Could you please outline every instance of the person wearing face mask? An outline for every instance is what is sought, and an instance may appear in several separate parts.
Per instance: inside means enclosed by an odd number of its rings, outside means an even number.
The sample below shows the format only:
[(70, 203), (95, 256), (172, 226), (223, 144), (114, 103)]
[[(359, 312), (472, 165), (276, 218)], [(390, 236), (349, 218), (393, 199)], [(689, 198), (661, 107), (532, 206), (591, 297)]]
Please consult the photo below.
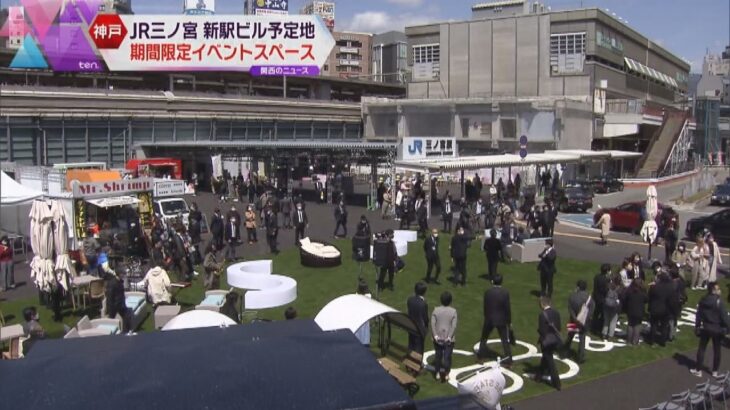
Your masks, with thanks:
[[(439, 252), (439, 238), (438, 230), (434, 228), (429, 236), (424, 239), (424, 249), (427, 266), (425, 282), (428, 283), (434, 283), (439, 284), (438, 279), (441, 272), (441, 268)], [(434, 266), (436, 269), (435, 278), (431, 278), (432, 273)]]
[(225, 258), (226, 261), (232, 261), (236, 260), (236, 247), (241, 240), (240, 231), (240, 223), (237, 219), (236, 216), (232, 216), (226, 225), (225, 230), (225, 240), (227, 245), (226, 249)]
[(231, 218), (235, 218), (237, 222), (237, 227), (236, 225), (237, 230), (240, 230), (241, 221), (242, 221), (240, 213), (238, 212), (236, 208), (232, 205), (229, 212), (227, 212), (225, 220), (230, 222)]
[(642, 258), (638, 252), (634, 252), (631, 257), (632, 269), (629, 273), (630, 279), (639, 278), (644, 282), (647, 282), (646, 274), (645, 273)]
[(247, 232), (247, 239), (249, 244), (253, 244), (253, 243), (257, 242), (256, 223), (256, 214), (253, 205), (249, 204), (245, 212), (245, 225)]
[(673, 220), (669, 222), (668, 227), (664, 235), (665, 255), (665, 261), (667, 264), (671, 263), (671, 258), (677, 247), (678, 235), (676, 231), (676, 225), (675, 227), (676, 219), (671, 219)]
[(717, 271), (719, 266), (723, 263), (719, 247), (714, 239), (713, 234), (706, 234), (705, 239), (709, 253), (708, 262), (708, 282), (717, 282)]
[(672, 263), (677, 266), (680, 275), (686, 280), (690, 277), (692, 269), (692, 261), (690, 253), (687, 251), (685, 242), (682, 241), (678, 244), (677, 248), (672, 255), (671, 260)]
[(295, 239), (295, 245), (297, 245), (301, 239), (305, 238), (305, 230), (308, 226), (308, 217), (306, 212), (303, 208), (302, 203), (297, 203), (296, 208), (294, 212), (293, 218), (295, 230), (294, 241)]

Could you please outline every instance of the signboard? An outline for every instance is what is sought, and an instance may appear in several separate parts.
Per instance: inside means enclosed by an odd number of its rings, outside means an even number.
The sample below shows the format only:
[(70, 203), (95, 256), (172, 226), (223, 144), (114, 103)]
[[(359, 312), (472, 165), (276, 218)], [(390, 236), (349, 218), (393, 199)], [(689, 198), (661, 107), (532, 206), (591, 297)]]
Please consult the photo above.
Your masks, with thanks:
[(258, 15), (278, 15), (276, 16), (288, 15), (289, 1), (287, 0), (254, 0), (253, 9), (253, 14)]
[(402, 160), (411, 160), (431, 158), (444, 158), (457, 156), (457, 147), (456, 138), (450, 137), (404, 137), (402, 145)]
[(181, 180), (155, 180), (154, 185), (153, 193), (155, 198), (162, 197), (177, 196), (181, 196), (186, 194), (186, 186), (185, 181)]
[[(0, 33), (7, 33), (11, 47), (18, 47), (8, 67), (20, 69), (51, 69), (56, 72), (145, 71), (162, 71), (177, 72), (209, 70), (216, 71), (251, 71), (252, 67), (322, 67), (335, 44), (332, 35), (320, 18), (314, 15), (233, 15), (227, 16), (213, 15), (214, 0), (184, 0), (184, 9), (193, 15), (123, 15), (98, 12), (100, 0), (80, 0), (65, 2), (49, 2), (44, 13), (25, 13), (23, 7), (10, 7), (7, 21), (0, 28)], [(265, 3), (272, 7), (283, 7), (283, 3)], [(297, 72), (288, 75), (301, 75)]]
[(196, 71), (200, 70), (249, 71), (256, 66), (311, 66), (322, 67), (335, 44), (331, 34), (315, 16), (299, 15), (281, 17), (271, 16), (190, 16), (98, 15), (89, 29), (89, 33), (111, 71)]
[(153, 180), (150, 178), (138, 178), (136, 179), (119, 180), (103, 182), (80, 182), (77, 180), (72, 181), (71, 185), (74, 198), (83, 198), (85, 199), (134, 194), (153, 190)]
[(439, 78), (439, 71), (436, 65), (432, 62), (427, 62), (423, 63), (413, 63), (412, 76), (414, 80), (431, 80)]
[(189, 15), (209, 15), (214, 14), (215, 10), (215, 0), (185, 0), (184, 10), (184, 14)]

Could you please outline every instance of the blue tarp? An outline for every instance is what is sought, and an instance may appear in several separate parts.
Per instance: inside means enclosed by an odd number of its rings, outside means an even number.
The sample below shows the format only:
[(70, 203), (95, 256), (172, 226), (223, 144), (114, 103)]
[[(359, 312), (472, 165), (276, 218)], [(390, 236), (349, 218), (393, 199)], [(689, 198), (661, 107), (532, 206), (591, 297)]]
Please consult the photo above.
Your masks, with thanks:
[(12, 361), (0, 361), (0, 394), (4, 408), (13, 409), (238, 409), (315, 409), (378, 408), (407, 409), (415, 407), (403, 389), (382, 368), (368, 349), (363, 347), (350, 331), (323, 332), (311, 319), (281, 322), (259, 323), (222, 328), (210, 328), (144, 333), (128, 336), (113, 336), (41, 341), (35, 344), (26, 358)]

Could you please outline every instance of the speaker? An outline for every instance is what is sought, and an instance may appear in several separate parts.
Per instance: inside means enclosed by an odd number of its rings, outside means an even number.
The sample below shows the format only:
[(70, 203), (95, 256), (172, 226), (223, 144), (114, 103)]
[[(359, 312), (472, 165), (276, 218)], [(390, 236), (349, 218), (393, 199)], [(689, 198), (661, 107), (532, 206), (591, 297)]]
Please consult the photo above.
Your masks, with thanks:
[(371, 256), (370, 253), (370, 236), (354, 236), (352, 239), (352, 245), (353, 259), (358, 262), (365, 262), (370, 261)]
[(374, 266), (380, 267), (387, 266), (389, 261), (390, 241), (386, 238), (376, 240), (373, 244), (373, 253), (372, 258)]

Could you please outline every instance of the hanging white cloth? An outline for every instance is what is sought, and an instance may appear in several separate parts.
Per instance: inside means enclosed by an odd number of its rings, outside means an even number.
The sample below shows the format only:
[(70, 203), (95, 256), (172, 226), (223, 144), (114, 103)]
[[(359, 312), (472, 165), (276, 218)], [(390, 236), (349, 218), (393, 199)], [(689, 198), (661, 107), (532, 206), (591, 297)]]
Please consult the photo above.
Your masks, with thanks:
[(52, 201), (51, 208), (51, 213), (53, 217), (53, 227), (54, 225), (53, 239), (56, 255), (55, 269), (57, 282), (68, 292), (69, 277), (76, 277), (76, 272), (68, 254), (68, 238), (69, 234), (68, 216), (64, 208), (59, 201)]
[(31, 245), (34, 255), (30, 265), (31, 269), (31, 278), (40, 290), (46, 292), (51, 290), (51, 285), (55, 281), (54, 272), (54, 263), (52, 259), (54, 246), (53, 231), (53, 214), (45, 201), (34, 201), (29, 215), (31, 224)]

